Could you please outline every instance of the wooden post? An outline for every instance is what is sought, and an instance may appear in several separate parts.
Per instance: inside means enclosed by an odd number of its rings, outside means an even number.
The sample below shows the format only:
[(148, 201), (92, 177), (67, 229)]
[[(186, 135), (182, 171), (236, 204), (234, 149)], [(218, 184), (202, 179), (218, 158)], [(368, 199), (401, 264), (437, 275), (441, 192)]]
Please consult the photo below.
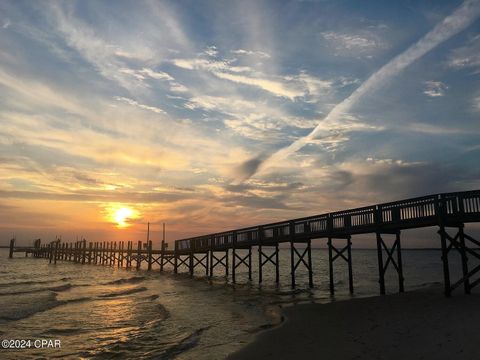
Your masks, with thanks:
[(290, 257), (291, 263), (290, 261), (291, 267), (291, 287), (295, 289), (295, 272), (294, 253), (294, 249), (295, 229), (295, 225), (293, 221), (290, 221), (289, 224), (290, 247)]
[(85, 264), (86, 260), (86, 239), (83, 239), (82, 242), (82, 264)]
[(123, 267), (123, 253), (124, 243), (122, 240), (119, 244), (119, 249), (117, 265), (118, 268)]
[(225, 275), (228, 279), (229, 271), (229, 251), (230, 250), (226, 249), (225, 254)]
[(160, 271), (163, 272), (164, 266), (165, 255), (166, 245), (166, 232), (165, 223), (163, 223), (162, 231), (162, 235), (161, 254), (161, 258), (160, 267)]
[(10, 241), (9, 258), (13, 258), (14, 248), (15, 242), (15, 238), (12, 238)]
[(116, 240), (113, 244), (112, 254), (111, 259), (111, 266), (115, 266), (116, 256), (117, 243)]
[(352, 261), (351, 246), (352, 242), (351, 241), (351, 237), (349, 236), (347, 240), (347, 242), (348, 250), (347, 248), (348, 254), (348, 263), (349, 283), (349, 290), (350, 294), (353, 294), (354, 290), (353, 285), (353, 270)]
[(190, 245), (189, 262), (189, 272), (191, 277), (193, 277), (194, 273), (194, 251), (193, 242), (194, 241), (190, 240)]
[(55, 250), (54, 260), (54, 264), (56, 264), (57, 260), (57, 256), (59, 244), (59, 240), (58, 239), (55, 243), (55, 248), (54, 252)]
[(295, 270), (294, 249), (294, 242), (292, 239), (290, 242), (290, 251), (291, 269), (291, 287), (294, 288), (295, 288), (296, 284), (295, 279)]
[(177, 274), (178, 272), (178, 248), (177, 241), (175, 241), (174, 254), (174, 273)]
[(248, 251), (248, 273), (249, 279), (251, 282), (252, 278), (252, 246), (249, 246)]
[(382, 247), (382, 240), (381, 235), (378, 231), (376, 234), (377, 244), (377, 254), (378, 262), (379, 276), (380, 294), (383, 295), (385, 294), (385, 288), (384, 271)]
[(163, 239), (161, 243), (160, 261), (160, 272), (163, 272), (164, 266), (165, 248), (165, 242)]
[(462, 263), (462, 270), (464, 282), (464, 290), (465, 294), (470, 294), (471, 292), (470, 287), (470, 283), (468, 273), (468, 261), (465, 249), (465, 243), (464, 224), (461, 224), (458, 228), (458, 234), (460, 245), (460, 251)]
[(262, 252), (262, 245), (263, 244), (259, 243), (258, 248), (258, 264), (259, 280), (259, 284), (261, 284), (263, 280), (263, 274), (262, 270), (263, 268), (262, 263), (263, 259)]
[(308, 262), (309, 280), (309, 287), (312, 288), (314, 287), (313, 280), (313, 270), (311, 252), (311, 239), (308, 239), (308, 248), (307, 252), (308, 258)]
[(261, 284), (263, 280), (263, 259), (262, 244), (264, 237), (264, 231), (262, 226), (259, 226), (258, 231), (258, 257), (259, 259), (258, 264), (259, 280), (259, 284)]
[(335, 291), (334, 286), (334, 282), (333, 263), (333, 251), (332, 246), (333, 246), (331, 237), (329, 237), (328, 240), (327, 245), (328, 243), (328, 249), (329, 269), (329, 281), (330, 293), (333, 295)]
[(213, 247), (211, 247), (209, 251), (210, 253), (210, 257), (211, 261), (210, 262), (209, 275), (208, 275), (210, 279), (213, 277), (213, 273), (214, 267), (213, 269), (214, 264), (213, 257), (214, 256), (213, 253), (214, 253), (213, 251)]
[(92, 245), (93, 245), (90, 241), (89, 243), (88, 259), (88, 264), (91, 264), (92, 260)]
[(138, 241), (137, 257), (136, 262), (136, 269), (139, 270), (141, 266), (141, 261), (142, 253), (141, 255), (142, 247), (142, 241)]
[(100, 244), (99, 242), (95, 242), (95, 251), (94, 262), (97, 266), (99, 263), (99, 258)]
[(275, 256), (276, 271), (275, 276), (275, 281), (278, 286), (280, 278), (279, 267), (279, 247), (278, 243), (276, 243), (275, 248), (276, 255)]
[(205, 259), (206, 263), (205, 267), (206, 273), (207, 278), (209, 274), (209, 262), (211, 262), (211, 259), (209, 257), (209, 252), (208, 250), (205, 254)]
[(443, 265), (444, 281), (444, 288), (445, 296), (450, 297), (451, 295), (450, 275), (449, 268), (448, 252), (447, 248), (445, 230), (443, 223), (440, 227), (440, 231), (439, 232), (441, 239), (442, 261)]
[(401, 252), (400, 231), (397, 231), (396, 235), (397, 251), (398, 272), (399, 288), (399, 292), (404, 292), (404, 282), (403, 269)]
[(150, 271), (152, 268), (152, 242), (150, 239), (148, 242), (148, 270)]
[(236, 232), (233, 232), (232, 245), (232, 281), (235, 285), (236, 279), (236, 248), (237, 236)]
[(133, 245), (132, 241), (128, 241), (127, 246), (127, 258), (126, 265), (127, 263), (127, 268), (131, 268), (132, 261), (132, 257)]
[(104, 265), (105, 264), (107, 267), (110, 263), (110, 248), (111, 244), (110, 242), (106, 242), (105, 255)]

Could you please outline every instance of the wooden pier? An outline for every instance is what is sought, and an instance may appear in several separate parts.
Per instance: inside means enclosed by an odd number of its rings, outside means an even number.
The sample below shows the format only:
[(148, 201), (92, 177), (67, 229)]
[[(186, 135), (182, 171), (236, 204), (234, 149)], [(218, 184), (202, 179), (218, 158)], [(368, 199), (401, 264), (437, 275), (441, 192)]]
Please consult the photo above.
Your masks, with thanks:
[[(275, 281), (279, 283), (279, 244), (284, 243), (290, 244), (290, 270), (292, 287), (296, 287), (296, 275), (302, 268), (308, 272), (309, 286), (313, 287), (313, 267), (311, 253), (311, 243), (313, 239), (326, 239), (328, 248), (330, 291), (334, 294), (334, 265), (336, 261), (345, 261), (348, 265), (349, 291), (354, 292), (352, 261), (352, 235), (371, 234), (377, 248), (380, 293), (385, 295), (385, 272), (392, 266), (398, 276), (398, 287), (400, 292), (404, 292), (404, 282), (402, 262), (401, 235), (402, 230), (437, 226), (442, 254), (445, 294), (449, 297), (453, 290), (463, 285), (464, 292), (469, 294), (473, 287), (480, 283), (480, 277), (473, 278), (480, 272), (480, 262), (475, 266), (470, 265), (470, 259), (480, 260), (480, 243), (465, 231), (465, 223), (480, 223), (480, 190), (438, 194), (295, 219), (209, 234), (174, 241), (174, 249), (169, 250), (166, 242), (162, 240), (161, 249), (154, 250), (148, 236), (146, 242), (88, 242), (84, 239), (73, 243), (62, 243), (59, 239), (44, 245), (38, 238), (32, 247), (16, 247), (13, 238), (10, 244), (10, 257), (16, 252), (25, 252), (39, 258), (47, 258), (49, 262), (68, 261), (84, 264), (97, 264), (140, 269), (143, 262), (150, 271), (156, 263), (162, 272), (170, 264), (175, 274), (185, 268), (192, 277), (197, 267), (205, 271), (205, 276), (212, 277), (215, 268), (222, 268), (226, 277), (230, 276), (235, 284), (237, 270), (241, 267), (248, 269), (248, 278), (252, 281), (252, 250), (255, 246), (258, 251), (258, 282), (263, 282), (263, 267), (271, 266), (275, 267)], [(456, 250), (461, 257), (462, 277), (452, 282), (450, 275), (449, 255)], [(393, 245), (388, 247), (386, 237), (392, 238)]]

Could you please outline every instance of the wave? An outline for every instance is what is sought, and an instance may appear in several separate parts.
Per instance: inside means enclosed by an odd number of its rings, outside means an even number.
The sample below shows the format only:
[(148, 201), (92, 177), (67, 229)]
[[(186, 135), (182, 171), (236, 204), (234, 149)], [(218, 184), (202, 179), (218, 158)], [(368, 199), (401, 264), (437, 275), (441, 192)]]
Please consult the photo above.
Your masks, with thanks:
[(159, 295), (158, 294), (154, 294), (149, 296), (143, 298), (143, 299), (151, 301), (155, 300), (159, 298)]
[(68, 290), (72, 288), (74, 286), (69, 283), (66, 284), (52, 287), (44, 288), (40, 288), (28, 290), (23, 290), (8, 292), (0, 293), (0, 296), (9, 296), (13, 295), (30, 294), (42, 292), (49, 292), (47, 291), (54, 292), (60, 292)]
[(100, 298), (110, 298), (128, 295), (140, 292), (146, 291), (148, 289), (145, 287), (135, 287), (137, 288), (132, 288), (120, 291), (104, 294), (97, 296)]
[(52, 328), (43, 332), (42, 334), (47, 335), (53, 336), (56, 335), (73, 335), (81, 333), (89, 332), (91, 330), (79, 328)]
[(53, 283), (70, 280), (70, 278), (66, 277), (63, 278), (59, 279), (38, 280), (18, 281), (4, 283), (0, 283), (0, 288), (5, 287), (6, 287), (25, 285), (44, 284)]
[(128, 284), (135, 284), (143, 281), (144, 279), (145, 281), (145, 277), (141, 276), (134, 276), (134, 277), (118, 279), (116, 280), (104, 283), (101, 284), (104, 285), (109, 285)]
[(182, 353), (196, 346), (200, 339), (201, 334), (212, 327), (210, 326), (198, 329), (192, 333), (182, 339), (177, 343), (169, 348), (163, 353), (161, 358), (170, 359), (175, 358)]
[(29, 296), (17, 297), (15, 303), (5, 303), (0, 309), (0, 323), (18, 320), (26, 318), (38, 313), (39, 313), (53, 308), (63, 303), (56, 299), (56, 295), (53, 291), (49, 293), (37, 296), (33, 298)]

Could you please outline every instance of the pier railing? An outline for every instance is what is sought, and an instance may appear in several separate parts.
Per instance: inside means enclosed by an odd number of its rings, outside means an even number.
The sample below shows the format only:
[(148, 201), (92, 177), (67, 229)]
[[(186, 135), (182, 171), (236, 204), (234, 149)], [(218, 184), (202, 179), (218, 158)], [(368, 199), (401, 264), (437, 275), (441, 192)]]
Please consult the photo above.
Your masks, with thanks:
[(379, 229), (392, 231), (433, 226), (438, 225), (440, 218), (452, 222), (458, 221), (465, 222), (472, 222), (479, 221), (480, 215), (480, 190), (441, 194), (419, 197), (398, 201), (301, 218), (211, 234), (203, 236), (177, 240), (177, 249), (182, 252), (209, 250), (210, 248), (221, 249), (235, 245), (239, 248), (263, 243), (290, 242), (292, 237), (299, 239), (325, 238), (333, 236), (343, 236), (374, 232)]

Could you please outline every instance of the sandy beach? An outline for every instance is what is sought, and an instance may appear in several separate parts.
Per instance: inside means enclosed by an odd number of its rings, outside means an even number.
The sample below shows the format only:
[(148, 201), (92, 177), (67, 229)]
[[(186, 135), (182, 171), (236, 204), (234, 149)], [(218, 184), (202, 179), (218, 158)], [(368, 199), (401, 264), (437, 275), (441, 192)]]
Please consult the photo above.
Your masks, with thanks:
[(308, 304), (291, 307), (284, 310), (286, 320), (278, 327), (260, 334), (256, 340), (228, 358), (233, 360), (248, 359), (412, 359), (480, 359), (480, 298), (480, 294), (464, 295), (460, 292), (451, 298), (445, 298), (439, 288), (385, 296), (356, 299), (325, 304)]

